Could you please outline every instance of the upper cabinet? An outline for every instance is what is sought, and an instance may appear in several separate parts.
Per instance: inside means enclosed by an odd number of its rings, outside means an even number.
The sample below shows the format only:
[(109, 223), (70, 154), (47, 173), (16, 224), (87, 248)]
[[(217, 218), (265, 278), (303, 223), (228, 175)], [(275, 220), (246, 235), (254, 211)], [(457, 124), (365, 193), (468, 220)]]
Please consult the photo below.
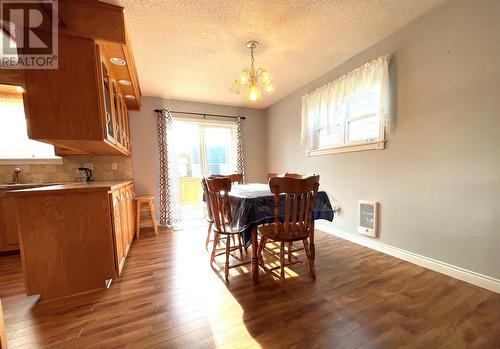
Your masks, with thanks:
[[(76, 4), (77, 11), (65, 1), (59, 1), (60, 21), (66, 26), (59, 31), (58, 40), (58, 69), (24, 70), (24, 83), (25, 91), (24, 100), (29, 138), (56, 145), (57, 155), (74, 154), (118, 155), (130, 156), (131, 146), (129, 127), (128, 110), (139, 110), (141, 93), (130, 45), (128, 41), (123, 21), (123, 9), (117, 6), (95, 2), (76, 0), (71, 4)], [(81, 15), (94, 20), (90, 22), (75, 20)], [(109, 17), (107, 22), (103, 16), (104, 12)], [(97, 12), (95, 17), (90, 16), (93, 12)], [(103, 21), (100, 25), (95, 21)]]

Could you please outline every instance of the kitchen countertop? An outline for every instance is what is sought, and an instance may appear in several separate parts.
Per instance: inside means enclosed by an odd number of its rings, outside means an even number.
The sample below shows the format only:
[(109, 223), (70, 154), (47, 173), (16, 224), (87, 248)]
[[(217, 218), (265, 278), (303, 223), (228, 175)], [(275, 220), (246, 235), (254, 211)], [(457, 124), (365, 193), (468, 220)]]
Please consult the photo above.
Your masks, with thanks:
[(73, 182), (61, 183), (53, 185), (44, 185), (40, 183), (41, 186), (22, 189), (14, 189), (5, 193), (8, 195), (12, 195), (17, 196), (22, 195), (45, 194), (65, 192), (90, 191), (112, 191), (133, 183), (131, 180), (123, 180), (119, 181), (102, 181), (80, 182)]
[(45, 183), (23, 183), (13, 184), (15, 183), (0, 184), (0, 191), (7, 191), (23, 189), (31, 188), (35, 187), (50, 186), (62, 184), (65, 184), (63, 183), (57, 182), (51, 183), (47, 183), (43, 182)]

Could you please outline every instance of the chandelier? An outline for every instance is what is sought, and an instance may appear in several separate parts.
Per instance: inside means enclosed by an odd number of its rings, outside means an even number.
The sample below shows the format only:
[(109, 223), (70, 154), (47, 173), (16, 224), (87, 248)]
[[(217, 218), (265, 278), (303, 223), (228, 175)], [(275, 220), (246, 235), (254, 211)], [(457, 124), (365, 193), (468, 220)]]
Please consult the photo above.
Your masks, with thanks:
[(251, 66), (241, 71), (238, 77), (234, 82), (230, 89), (231, 92), (239, 94), (241, 86), (245, 86), (248, 85), (247, 98), (250, 101), (254, 101), (261, 100), (261, 87), (265, 91), (269, 93), (274, 90), (269, 73), (266, 69), (261, 68), (255, 69), (254, 64), (254, 49), (258, 46), (258, 42), (253, 40), (246, 43), (246, 47), (250, 50), (251, 60)]

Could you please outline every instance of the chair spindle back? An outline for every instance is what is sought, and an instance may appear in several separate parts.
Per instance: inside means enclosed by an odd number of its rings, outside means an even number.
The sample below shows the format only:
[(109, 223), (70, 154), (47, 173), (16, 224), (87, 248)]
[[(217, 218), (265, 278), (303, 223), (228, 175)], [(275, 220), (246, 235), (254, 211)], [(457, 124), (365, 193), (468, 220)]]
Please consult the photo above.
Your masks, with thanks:
[(207, 203), (210, 205), (214, 224), (217, 231), (221, 233), (230, 233), (230, 225), (232, 221), (229, 198), (229, 193), (231, 189), (231, 179), (227, 177), (209, 177), (205, 179), (207, 186), (208, 196)]
[(270, 189), (274, 196), (274, 203), (275, 223), (274, 228), (277, 235), (279, 231), (279, 225), (281, 221), (280, 208), (280, 201), (284, 200), (283, 224), (285, 235), (309, 235), (312, 224), (312, 213), (319, 186), (319, 174), (300, 179), (288, 177), (274, 177), (269, 180)]
[(206, 182), (206, 178), (202, 178), (201, 180), (202, 190), (203, 188), (203, 193), (205, 200), (207, 208), (207, 219), (209, 222), (213, 222), (213, 217), (212, 210), (209, 199), (208, 187)]

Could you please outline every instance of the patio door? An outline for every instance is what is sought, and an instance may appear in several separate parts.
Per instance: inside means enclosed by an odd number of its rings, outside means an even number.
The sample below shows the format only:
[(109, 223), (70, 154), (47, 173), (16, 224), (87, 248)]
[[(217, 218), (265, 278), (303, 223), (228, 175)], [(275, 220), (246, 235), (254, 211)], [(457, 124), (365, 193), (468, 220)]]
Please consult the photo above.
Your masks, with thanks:
[(186, 221), (199, 221), (205, 218), (205, 206), (202, 200), (201, 178), (213, 174), (229, 174), (235, 172), (237, 159), (236, 148), (236, 125), (230, 124), (175, 120), (173, 126), (175, 162), (179, 181), (179, 189), (182, 219), (185, 225)]

